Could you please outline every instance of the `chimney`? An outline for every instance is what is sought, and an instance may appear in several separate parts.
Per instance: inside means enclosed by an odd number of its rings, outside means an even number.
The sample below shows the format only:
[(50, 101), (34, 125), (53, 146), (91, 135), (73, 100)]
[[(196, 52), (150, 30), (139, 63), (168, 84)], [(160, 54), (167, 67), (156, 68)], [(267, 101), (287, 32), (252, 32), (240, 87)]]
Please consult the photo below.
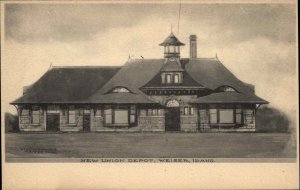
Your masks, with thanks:
[(31, 85), (27, 85), (29, 86), (24, 86), (23, 89), (23, 95), (25, 95), (31, 87)]
[(197, 57), (197, 36), (195, 35), (190, 35), (190, 59), (196, 59)]

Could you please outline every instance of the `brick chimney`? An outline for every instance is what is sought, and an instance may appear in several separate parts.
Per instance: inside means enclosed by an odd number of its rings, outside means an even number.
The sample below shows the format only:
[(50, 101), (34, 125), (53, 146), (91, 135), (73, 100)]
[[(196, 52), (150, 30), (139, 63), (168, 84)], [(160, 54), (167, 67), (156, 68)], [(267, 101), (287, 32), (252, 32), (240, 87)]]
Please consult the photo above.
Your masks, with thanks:
[(190, 35), (190, 59), (196, 59), (197, 57), (197, 36), (195, 35)]

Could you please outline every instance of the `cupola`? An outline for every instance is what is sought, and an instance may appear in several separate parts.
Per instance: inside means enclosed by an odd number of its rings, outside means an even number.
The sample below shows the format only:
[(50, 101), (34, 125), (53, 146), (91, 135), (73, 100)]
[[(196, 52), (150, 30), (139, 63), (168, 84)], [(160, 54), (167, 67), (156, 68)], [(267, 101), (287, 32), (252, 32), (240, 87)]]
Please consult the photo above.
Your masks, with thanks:
[(171, 34), (160, 44), (158, 45), (163, 46), (164, 46), (164, 58), (180, 58), (180, 46), (184, 46), (185, 44), (179, 41), (175, 35), (171, 32)]

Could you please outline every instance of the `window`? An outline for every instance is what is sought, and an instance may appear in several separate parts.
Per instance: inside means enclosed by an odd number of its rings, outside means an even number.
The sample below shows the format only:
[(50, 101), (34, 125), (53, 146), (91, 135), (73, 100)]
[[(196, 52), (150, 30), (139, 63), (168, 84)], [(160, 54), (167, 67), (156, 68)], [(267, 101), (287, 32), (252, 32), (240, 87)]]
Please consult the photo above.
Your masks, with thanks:
[(210, 123), (215, 124), (217, 123), (217, 109), (211, 109), (209, 110), (210, 118)]
[(101, 108), (97, 108), (95, 113), (95, 117), (102, 117), (102, 112)]
[(112, 124), (112, 109), (106, 109), (104, 110), (105, 122), (107, 124)]
[(148, 114), (146, 115), (151, 116), (158, 116), (163, 115), (163, 109), (148, 109)]
[(38, 109), (34, 110), (32, 112), (32, 124), (40, 124), (40, 110)]
[(147, 115), (150, 116), (154, 113), (153, 112), (152, 109), (148, 109)]
[(29, 109), (22, 109), (21, 114), (21, 116), (29, 116)]
[(188, 115), (189, 113), (189, 108), (188, 107), (184, 107), (184, 115)]
[(152, 109), (152, 115), (157, 115), (157, 109)]
[(177, 83), (175, 84), (179, 83), (179, 76), (180, 75), (176, 74), (174, 76), (174, 83)]
[(190, 115), (194, 115), (194, 108), (191, 107), (190, 110)]
[(123, 87), (118, 87), (114, 88), (112, 91), (111, 89), (111, 93), (130, 93), (130, 92), (127, 88)]
[(114, 123), (117, 124), (128, 124), (128, 110), (126, 109), (115, 109), (114, 112), (114, 120), (115, 118)]
[(122, 106), (110, 107), (109, 106), (105, 108), (103, 112), (104, 114), (104, 124), (117, 126), (118, 125), (122, 126), (127, 125), (130, 123), (135, 123), (136, 121), (136, 107), (134, 106), (129, 106), (131, 107), (126, 106)]
[(224, 92), (235, 92), (235, 90), (233, 88), (229, 87), (224, 87)]
[(200, 122), (199, 120), (199, 122), (203, 124), (204, 123), (209, 123), (209, 118), (208, 111), (205, 109), (199, 109)]
[(162, 84), (166, 83), (165, 82), (165, 74), (163, 73), (161, 74)]
[(229, 86), (221, 86), (223, 87), (219, 87), (218, 90), (218, 91), (223, 92), (235, 92), (237, 91), (233, 88)]
[(194, 115), (194, 108), (190, 107), (184, 107), (184, 115)]
[(166, 105), (168, 107), (179, 107), (179, 102), (176, 100), (169, 100)]
[(168, 46), (169, 48), (169, 52), (172, 53), (176, 52), (176, 46)]
[(158, 115), (163, 115), (163, 109), (158, 109)]
[(172, 75), (168, 74), (166, 76), (166, 83), (170, 84), (171, 82), (171, 76)]
[(135, 123), (136, 121), (136, 107), (134, 106), (130, 106), (130, 123)]
[(219, 119), (220, 123), (234, 123), (234, 120), (233, 109), (220, 109), (219, 112), (219, 116), (220, 114)]
[(75, 117), (76, 113), (74, 109), (72, 108), (71, 107), (68, 111), (68, 123), (71, 124), (75, 124), (75, 119), (76, 121)]
[(242, 109), (236, 109), (236, 123), (238, 124), (242, 124)]
[(83, 114), (88, 115), (90, 114), (90, 108), (89, 107), (85, 107), (83, 111)]
[(141, 110), (140, 111), (140, 116), (146, 116), (147, 114), (147, 110), (143, 109)]

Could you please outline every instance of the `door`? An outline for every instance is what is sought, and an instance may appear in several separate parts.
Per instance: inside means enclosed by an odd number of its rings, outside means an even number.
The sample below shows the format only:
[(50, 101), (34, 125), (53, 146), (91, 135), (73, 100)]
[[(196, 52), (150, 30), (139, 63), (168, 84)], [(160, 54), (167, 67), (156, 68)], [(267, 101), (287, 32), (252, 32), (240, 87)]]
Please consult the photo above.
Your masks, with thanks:
[(166, 129), (164, 130), (169, 131), (180, 131), (180, 108), (178, 107), (170, 107), (166, 109), (165, 118)]
[(84, 114), (83, 117), (83, 131), (90, 131), (90, 114)]
[(46, 125), (46, 130), (49, 131), (59, 131), (59, 122), (60, 124), (59, 119), (60, 121), (59, 117), (59, 114), (47, 114)]

